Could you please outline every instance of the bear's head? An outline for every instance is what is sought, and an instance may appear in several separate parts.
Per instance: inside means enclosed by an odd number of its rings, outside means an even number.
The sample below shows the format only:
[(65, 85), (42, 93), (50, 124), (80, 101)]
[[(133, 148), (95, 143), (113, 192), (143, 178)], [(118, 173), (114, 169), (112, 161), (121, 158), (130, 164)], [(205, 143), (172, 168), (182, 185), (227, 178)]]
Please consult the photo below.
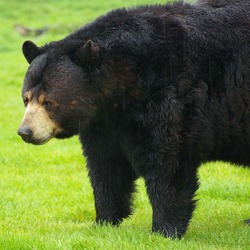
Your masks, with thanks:
[(52, 138), (67, 138), (77, 134), (95, 118), (101, 116), (106, 112), (110, 113), (119, 108), (122, 107), (136, 97), (140, 95), (140, 91), (135, 83), (136, 79), (133, 68), (133, 59), (123, 53), (118, 53), (114, 49), (110, 50), (91, 40), (87, 40), (84, 42), (78, 40), (72, 41), (63, 39), (57, 42), (53, 42), (42, 47), (38, 47), (32, 41), (26, 41), (23, 45), (23, 54), (30, 65), (25, 77), (23, 85), (22, 94), (23, 99), (26, 109), (22, 122), (18, 130), (18, 133), (24, 141), (35, 144), (44, 144)]
[[(53, 137), (60, 138), (67, 138), (79, 133), (79, 129), (84, 123), (88, 123), (89, 119), (93, 116), (96, 110), (94, 103), (96, 96), (96, 88), (98, 76), (96, 75), (99, 55), (99, 48), (90, 40), (83, 44), (76, 43), (69, 46), (62, 43), (52, 43), (43, 47), (37, 47), (32, 41), (26, 41), (23, 45), (23, 54), (30, 65), (24, 80), (22, 92), (23, 101), (26, 108), (22, 122), (18, 130), (18, 133), (24, 141), (35, 144), (44, 144)], [(94, 64), (95, 70), (92, 69)], [(91, 83), (95, 80), (95, 84)]]

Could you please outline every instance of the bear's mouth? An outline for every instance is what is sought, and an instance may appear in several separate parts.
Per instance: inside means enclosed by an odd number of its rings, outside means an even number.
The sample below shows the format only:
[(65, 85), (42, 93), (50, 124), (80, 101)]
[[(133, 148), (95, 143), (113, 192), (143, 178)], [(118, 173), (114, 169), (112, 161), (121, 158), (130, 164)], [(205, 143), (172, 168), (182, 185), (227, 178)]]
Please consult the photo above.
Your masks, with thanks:
[(27, 141), (26, 141), (23, 139), (25, 142), (30, 143), (34, 145), (42, 145), (46, 143), (51, 139), (54, 137), (52, 135), (51, 137), (44, 139), (37, 139), (31, 138), (31, 140)]

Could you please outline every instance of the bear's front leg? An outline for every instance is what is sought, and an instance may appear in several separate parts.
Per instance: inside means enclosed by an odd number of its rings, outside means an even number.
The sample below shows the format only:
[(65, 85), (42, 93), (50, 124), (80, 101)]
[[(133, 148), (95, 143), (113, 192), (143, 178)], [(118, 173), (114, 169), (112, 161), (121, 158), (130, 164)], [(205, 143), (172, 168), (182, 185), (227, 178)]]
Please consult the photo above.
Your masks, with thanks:
[(114, 154), (110, 155), (107, 148), (102, 151), (104, 153), (98, 155), (98, 150), (93, 156), (92, 154), (87, 157), (89, 171), (89, 175), (93, 189), (95, 202), (96, 216), (96, 223), (110, 223), (116, 225), (120, 223), (124, 218), (128, 217), (131, 213), (131, 197), (134, 190), (134, 183), (136, 176), (133, 172), (129, 164), (126, 159), (115, 150), (114, 149)]
[[(195, 205), (195, 201), (193, 201), (194, 194), (198, 187), (196, 173), (196, 169), (192, 168), (183, 168), (178, 164), (173, 168), (169, 166), (165, 165), (161, 167), (156, 166), (147, 173), (145, 179), (147, 190), (152, 205), (153, 215), (153, 223), (152, 228), (153, 232), (158, 232), (162, 234), (166, 237), (179, 238), (185, 233), (192, 215)], [(175, 173), (171, 171), (171, 168), (175, 169)]]

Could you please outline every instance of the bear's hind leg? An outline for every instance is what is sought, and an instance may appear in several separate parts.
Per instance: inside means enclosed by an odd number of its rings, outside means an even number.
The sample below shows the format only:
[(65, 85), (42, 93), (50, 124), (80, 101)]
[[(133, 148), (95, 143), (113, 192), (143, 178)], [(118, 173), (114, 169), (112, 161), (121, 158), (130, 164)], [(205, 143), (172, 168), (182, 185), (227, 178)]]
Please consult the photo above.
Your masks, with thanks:
[(162, 234), (166, 237), (176, 238), (180, 238), (185, 233), (192, 215), (193, 211), (195, 207), (195, 201), (193, 200), (194, 194), (198, 187), (198, 183), (196, 175), (196, 170), (191, 170), (186, 176), (184, 174), (177, 171), (174, 176), (169, 177), (163, 174), (165, 171), (153, 171), (154, 174), (151, 173), (145, 178), (147, 189), (152, 206), (153, 212), (153, 223), (152, 228), (153, 232), (158, 232)]

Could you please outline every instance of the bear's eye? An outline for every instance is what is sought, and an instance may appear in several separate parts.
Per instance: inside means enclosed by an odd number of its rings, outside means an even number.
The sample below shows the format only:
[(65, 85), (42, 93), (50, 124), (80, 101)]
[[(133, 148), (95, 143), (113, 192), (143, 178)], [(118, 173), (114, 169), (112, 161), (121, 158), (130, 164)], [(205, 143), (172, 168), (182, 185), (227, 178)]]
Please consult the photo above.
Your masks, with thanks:
[(47, 111), (51, 110), (51, 106), (52, 106), (51, 102), (47, 101), (44, 101), (42, 105)]
[(24, 105), (26, 107), (27, 107), (29, 100), (27, 97), (23, 99)]

